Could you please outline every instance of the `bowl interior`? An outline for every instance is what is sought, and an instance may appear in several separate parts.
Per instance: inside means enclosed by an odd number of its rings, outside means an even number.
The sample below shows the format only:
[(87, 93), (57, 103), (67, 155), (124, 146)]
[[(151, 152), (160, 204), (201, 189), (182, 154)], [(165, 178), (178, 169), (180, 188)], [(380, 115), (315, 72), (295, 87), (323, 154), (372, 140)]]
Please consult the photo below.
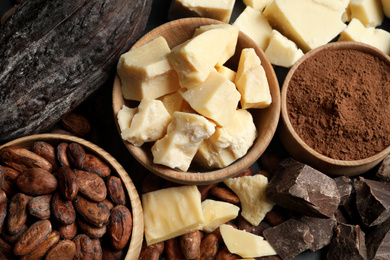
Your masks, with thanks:
[[(212, 170), (199, 167), (193, 164), (187, 172), (177, 170), (161, 165), (154, 164), (149, 145), (144, 145), (140, 147), (135, 147), (125, 140), (124, 143), (133, 156), (147, 169), (163, 178), (179, 183), (186, 184), (203, 184), (219, 182), (225, 179), (236, 175), (250, 166), (257, 160), (267, 147), (275, 134), (280, 114), (280, 90), (276, 75), (272, 66), (260, 48), (247, 36), (240, 31), (235, 54), (226, 64), (229, 68), (236, 69), (242, 48), (254, 48), (257, 54), (260, 58), (268, 79), (272, 97), (272, 103), (267, 109), (250, 109), (259, 134), (253, 145), (245, 156), (225, 168)], [(219, 21), (206, 18), (184, 18), (167, 23), (149, 32), (136, 43), (132, 48), (137, 48), (157, 37), (162, 36), (167, 40), (168, 44), (171, 48), (191, 38), (196, 28), (202, 25), (222, 23)], [(113, 87), (113, 111), (116, 118), (118, 112), (124, 104), (131, 106), (131, 102), (123, 98), (121, 91), (121, 85), (119, 77), (117, 75)], [(117, 123), (118, 130), (120, 134), (120, 131)]]
[(288, 151), (293, 157), (314, 167), (330, 175), (345, 175), (352, 176), (360, 174), (370, 169), (380, 162), (384, 157), (390, 153), (390, 147), (372, 156), (357, 160), (341, 160), (328, 157), (318, 152), (305, 143), (297, 133), (291, 123), (288, 115), (287, 106), (287, 95), (289, 83), (296, 70), (305, 60), (322, 51), (330, 49), (333, 50), (354, 49), (360, 51), (365, 52), (385, 60), (390, 65), (390, 58), (388, 56), (372, 46), (362, 43), (354, 42), (335, 42), (317, 48), (309, 52), (303, 57), (295, 63), (288, 73), (283, 84), (281, 92), (281, 123), (279, 135), (282, 142)]
[(0, 149), (7, 146), (17, 146), (19, 147), (30, 148), (35, 141), (44, 141), (54, 146), (55, 146), (62, 142), (69, 142), (67, 143), (75, 142), (81, 144), (86, 151), (96, 155), (111, 167), (120, 177), (127, 191), (130, 201), (131, 211), (133, 219), (133, 224), (131, 237), (126, 259), (137, 259), (141, 250), (143, 241), (144, 227), (143, 213), (140, 199), (137, 190), (128, 174), (115, 158), (98, 146), (88, 141), (74, 136), (58, 134), (38, 134), (17, 139), (0, 146)]

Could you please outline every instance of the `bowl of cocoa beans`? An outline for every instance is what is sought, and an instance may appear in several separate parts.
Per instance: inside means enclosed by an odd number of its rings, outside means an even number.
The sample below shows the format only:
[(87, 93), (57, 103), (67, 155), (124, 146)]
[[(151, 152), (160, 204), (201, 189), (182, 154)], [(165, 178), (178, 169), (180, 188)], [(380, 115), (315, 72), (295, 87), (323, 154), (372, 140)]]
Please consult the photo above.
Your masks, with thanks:
[(373, 168), (385, 158), (390, 152), (390, 105), (388, 101), (390, 97), (390, 57), (375, 47), (363, 43), (353, 42), (333, 42), (317, 48), (304, 55), (289, 71), (283, 84), (281, 94), (281, 121), (279, 129), (279, 136), (282, 142), (292, 157), (330, 175), (343, 175), (352, 176), (361, 174)]
[(143, 213), (140, 199), (132, 180), (115, 158), (98, 146), (78, 137), (59, 134), (38, 134), (20, 138), (0, 146), (0, 226), (1, 256), (10, 259), (18, 258), (23, 259), (137, 259), (141, 249), (144, 231)]

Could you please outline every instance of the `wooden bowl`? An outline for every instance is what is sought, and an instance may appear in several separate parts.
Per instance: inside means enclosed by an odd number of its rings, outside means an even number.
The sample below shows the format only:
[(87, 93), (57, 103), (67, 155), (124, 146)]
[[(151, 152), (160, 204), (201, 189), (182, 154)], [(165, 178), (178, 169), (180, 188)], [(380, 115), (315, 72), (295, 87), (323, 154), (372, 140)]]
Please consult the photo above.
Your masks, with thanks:
[(390, 67), (390, 57), (374, 47), (362, 43), (352, 42), (335, 42), (317, 48), (309, 52), (294, 64), (288, 73), (283, 84), (281, 94), (281, 118), (278, 130), (278, 135), (286, 149), (293, 158), (307, 164), (320, 171), (326, 174), (336, 176), (344, 175), (349, 176), (354, 176), (365, 172), (371, 169), (383, 160), (390, 152), (390, 146), (380, 152), (370, 157), (356, 160), (340, 160), (331, 158), (319, 153), (304, 142), (299, 136), (293, 127), (290, 121), (286, 105), (287, 103), (287, 96), (290, 80), (299, 66), (309, 58), (325, 50), (337, 50), (352, 49), (367, 53), (387, 62)]
[[(261, 61), (267, 76), (273, 100), (271, 106), (265, 109), (254, 109), (248, 110), (251, 112), (258, 131), (258, 136), (253, 145), (245, 156), (224, 168), (211, 170), (203, 168), (191, 166), (187, 172), (177, 170), (161, 165), (154, 164), (150, 148), (140, 147), (136, 147), (128, 142), (124, 141), (125, 145), (133, 156), (145, 167), (152, 172), (161, 177), (171, 181), (183, 184), (202, 184), (215, 183), (236, 175), (252, 165), (261, 155), (267, 147), (275, 134), (280, 114), (280, 90), (276, 75), (272, 66), (261, 49), (246, 35), (240, 31), (236, 50), (236, 54), (228, 61), (227, 65), (233, 69), (237, 68), (240, 53), (243, 48), (254, 48)], [(202, 25), (222, 23), (219, 21), (206, 18), (185, 18), (169, 22), (156, 28), (148, 33), (137, 42), (132, 48), (136, 48), (152, 40), (159, 36), (163, 36), (167, 41), (171, 48), (191, 38), (196, 28)], [(113, 90), (113, 108), (115, 119), (118, 112), (124, 104), (128, 104), (128, 101), (123, 98), (121, 91), (121, 85), (119, 77), (117, 76), (114, 83)], [(120, 134), (120, 131), (117, 123), (118, 130)]]
[(125, 257), (125, 259), (138, 259), (142, 247), (144, 231), (144, 223), (142, 206), (137, 190), (128, 174), (125, 170), (119, 163), (119, 162), (103, 149), (92, 143), (83, 139), (74, 136), (58, 134), (38, 134), (20, 138), (9, 142), (1, 146), (0, 149), (7, 146), (17, 146), (19, 147), (30, 148), (35, 141), (44, 141), (54, 146), (54, 147), (62, 142), (69, 142), (67, 143), (75, 142), (83, 146), (86, 152), (91, 153), (97, 156), (110, 166), (117, 174), (120, 178), (125, 186), (130, 200), (130, 207), (129, 208), (132, 214), (133, 220), (133, 224), (129, 247)]

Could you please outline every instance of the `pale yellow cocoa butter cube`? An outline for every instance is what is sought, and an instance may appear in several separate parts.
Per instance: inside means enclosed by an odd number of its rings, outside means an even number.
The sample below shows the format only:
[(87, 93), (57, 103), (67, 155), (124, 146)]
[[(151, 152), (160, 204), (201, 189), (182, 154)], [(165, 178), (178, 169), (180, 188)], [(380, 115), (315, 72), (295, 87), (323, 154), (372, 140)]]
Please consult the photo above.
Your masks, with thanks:
[(140, 101), (144, 98), (157, 98), (168, 93), (174, 92), (180, 88), (177, 73), (176, 73), (168, 60), (168, 57), (171, 51), (166, 41), (163, 37), (159, 37), (142, 46), (122, 54), (117, 65), (117, 72), (120, 78), (123, 97), (126, 99)]
[(238, 65), (236, 74), (235, 81), (239, 81), (244, 72), (252, 69), (261, 65), (261, 61), (260, 59), (253, 48), (243, 48), (241, 52)]
[(204, 32), (209, 30), (221, 28), (222, 29), (227, 29), (230, 33), (230, 39), (225, 49), (216, 65), (217, 66), (221, 66), (234, 55), (236, 48), (239, 32), (239, 27), (234, 25), (226, 24), (209, 24), (211, 25), (207, 25), (201, 26), (195, 30), (193, 37), (195, 37), (200, 34)]
[(257, 257), (277, 255), (276, 251), (273, 248), (262, 236), (259, 236), (246, 231), (237, 229), (230, 225), (224, 224), (220, 226), (220, 230), (222, 238), (230, 253), (238, 255), (246, 259), (252, 257)]
[(338, 41), (352, 41), (365, 43), (373, 46), (379, 49), (389, 55), (390, 55), (390, 33), (382, 29), (377, 29), (374, 27), (365, 27), (357, 18), (353, 18), (344, 31), (340, 35)]
[(239, 197), (241, 205), (241, 215), (250, 223), (255, 226), (259, 225), (259, 224), (264, 218), (267, 213), (273, 208), (274, 204), (273, 202), (267, 199), (265, 192), (268, 185), (268, 180), (264, 175), (256, 174), (258, 175), (240, 177), (236, 178), (231, 178), (224, 181), (225, 184)]
[(180, 93), (180, 89), (179, 91), (162, 96), (164, 97), (159, 98), (163, 103), (170, 115), (177, 111), (182, 112), (189, 112), (193, 113), (195, 112), (190, 106), (186, 100), (184, 100), (184, 99)]
[(206, 0), (173, 0), (170, 7), (168, 11), (168, 18), (172, 20), (185, 17), (203, 17), (215, 19), (227, 23), (229, 23), (232, 13), (234, 6), (235, 0), (212, 0), (214, 1)]
[(390, 0), (382, 0), (382, 4), (384, 13), (386, 16), (386, 17), (390, 18)]
[(247, 35), (263, 50), (265, 50), (269, 43), (270, 37), (272, 32), (272, 28), (271, 26), (261, 12), (256, 10), (249, 6), (247, 6), (244, 10), (236, 19), (233, 24), (239, 27), (241, 31)]
[(241, 95), (237, 90), (235, 84), (219, 73), (217, 71), (213, 70), (205, 81), (195, 88), (189, 89), (182, 93), (184, 99), (189, 103), (192, 108), (200, 114), (214, 121), (218, 125), (222, 126), (227, 124), (229, 122), (236, 111)]
[(292, 66), (296, 61), (304, 55), (301, 49), (299, 49), (295, 43), (275, 30), (273, 30), (270, 42), (266, 50), (265, 49), (265, 54), (271, 63), (271, 64), (288, 68)]
[(201, 83), (204, 82), (220, 59), (226, 48), (230, 40), (230, 32), (226, 29), (221, 28), (219, 29), (214, 29), (206, 31), (173, 48), (168, 58), (178, 74), (181, 87), (189, 89), (197, 86)]
[(249, 6), (254, 9), (258, 11), (262, 12), (267, 5), (273, 1), (274, 0), (243, 0), (244, 4), (247, 6)]
[(295, 42), (304, 53), (329, 42), (337, 36), (346, 26), (341, 19), (345, 9), (337, 8), (339, 6), (343, 6), (342, 4), (338, 5), (339, 0), (320, 1), (316, 0), (273, 0), (265, 9), (263, 14), (273, 28), (277, 30), (288, 38)]
[(174, 112), (172, 116), (172, 121), (168, 126), (167, 133), (164, 137), (156, 141), (152, 148), (153, 162), (157, 164), (161, 164), (173, 168), (177, 168), (183, 171), (187, 171), (200, 144), (203, 140), (209, 138), (215, 131), (215, 124), (204, 117), (196, 114), (181, 112)]
[(203, 215), (205, 220), (202, 227), (202, 230), (208, 233), (211, 233), (221, 225), (237, 217), (240, 209), (239, 207), (233, 204), (226, 202), (213, 200), (211, 199), (206, 199), (201, 203)]
[(134, 116), (138, 111), (138, 108), (131, 108), (125, 105), (123, 105), (121, 109), (118, 111), (117, 118), (118, 125), (121, 132), (130, 127), (131, 122)]
[(209, 139), (203, 140), (198, 149), (194, 158), (194, 160), (204, 167), (209, 169), (214, 168), (221, 168), (225, 167), (229, 165), (236, 160), (236, 158), (232, 151), (228, 149), (219, 149), (212, 144)]
[(352, 17), (351, 16), (351, 3), (350, 5), (351, 0), (348, 0), (348, 4), (346, 8), (345, 9), (344, 13), (342, 15), (342, 21), (345, 23), (351, 21)]
[(228, 79), (233, 82), (235, 81), (236, 73), (236, 72), (228, 67), (224, 66), (217, 66), (216, 68), (217, 72), (218, 72), (224, 76)]
[(146, 142), (152, 142), (157, 140), (163, 137), (166, 133), (167, 127), (171, 120), (171, 116), (165, 108), (163, 104), (160, 100), (148, 99), (143, 99), (138, 106), (137, 113), (135, 113), (131, 121), (130, 127), (123, 130), (121, 134), (122, 138), (127, 141), (138, 147), (143, 145)]
[(364, 26), (367, 27), (375, 27), (381, 25), (383, 21), (384, 17), (384, 13), (382, 8), (382, 4), (381, 0), (351, 0), (350, 8), (351, 10), (351, 18), (355, 18), (361, 21)]
[(204, 218), (201, 203), (201, 195), (196, 185), (191, 185), (189, 186), (183, 186), (168, 188), (142, 194), (142, 203), (144, 216), (145, 234), (145, 238), (147, 245), (149, 245), (167, 240), (200, 229), (204, 222)]

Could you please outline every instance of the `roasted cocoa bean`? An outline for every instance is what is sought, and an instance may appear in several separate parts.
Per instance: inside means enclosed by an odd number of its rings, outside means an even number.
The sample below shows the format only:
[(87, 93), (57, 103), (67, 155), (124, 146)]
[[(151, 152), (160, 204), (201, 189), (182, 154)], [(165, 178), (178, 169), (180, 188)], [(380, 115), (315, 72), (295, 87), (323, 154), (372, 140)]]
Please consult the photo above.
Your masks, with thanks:
[(94, 246), (93, 249), (93, 258), (91, 259), (96, 260), (101, 260), (103, 259), (103, 255), (102, 250), (101, 243), (99, 239), (92, 239), (93, 245)]
[(81, 137), (83, 137), (90, 133), (91, 128), (88, 119), (83, 116), (79, 114), (73, 113), (68, 113), (61, 121), (62, 125), (69, 131), (75, 135)]
[(7, 214), (8, 201), (6, 199), (4, 202), (0, 204), (0, 234), (3, 230), (3, 229), (5, 221)]
[(124, 250), (115, 250), (111, 248), (106, 247), (102, 247), (102, 251), (103, 259), (106, 260), (120, 260), (124, 259), (125, 255), (126, 255), (126, 251)]
[(259, 225), (255, 226), (250, 223), (240, 215), (237, 218), (237, 228), (256, 235), (262, 235), (263, 231), (267, 228), (270, 226), (266, 224), (265, 225), (264, 221), (260, 222)]
[(14, 169), (10, 167), (6, 166), (3, 167), (4, 171), (4, 174), (5, 180), (12, 180), (12, 181), (16, 180), (16, 179), (20, 173)]
[(75, 197), (74, 204), (76, 210), (84, 220), (94, 226), (99, 227), (100, 227), (108, 223), (110, 216), (110, 210), (109, 210), (107, 205), (101, 203), (95, 202), (93, 202), (79, 195)]
[(54, 192), (57, 188), (58, 183), (56, 178), (48, 171), (41, 168), (30, 168), (21, 172), (16, 180), (16, 185), (20, 191), (26, 194), (36, 196), (49, 194)]
[(105, 225), (104, 225), (100, 227), (96, 227), (91, 225), (80, 218), (77, 218), (77, 224), (80, 230), (87, 235), (92, 239), (96, 239), (100, 238), (105, 234), (107, 230), (107, 226)]
[(155, 174), (151, 173), (148, 173), (142, 181), (141, 190), (141, 192), (142, 194), (158, 190), (159, 189), (160, 189), (161, 178)]
[(106, 183), (107, 189), (108, 194), (112, 201), (117, 205), (125, 205), (126, 201), (126, 196), (125, 192), (121, 179), (115, 176), (110, 176), (107, 181)]
[(31, 151), (46, 159), (48, 161), (49, 161), (52, 166), (52, 171), (54, 172), (58, 170), (58, 165), (56, 156), (55, 152), (56, 152), (54, 147), (50, 144), (46, 142), (42, 141), (37, 141), (36, 143), (35, 141), (31, 148)]
[(205, 235), (201, 243), (200, 250), (201, 253), (200, 254), (196, 259), (203, 260), (215, 259), (216, 255), (218, 251), (219, 245), (217, 236), (214, 234), (210, 233), (210, 234)]
[(179, 243), (184, 256), (188, 259), (194, 259), (199, 256), (200, 252), (201, 238), (201, 232), (198, 230), (186, 234), (179, 237)]
[(69, 144), (65, 142), (61, 142), (63, 143), (58, 144), (56, 148), (57, 159), (59, 163), (59, 167), (61, 167), (65, 166), (70, 167), (70, 165), (67, 154), (67, 149), (69, 145)]
[(36, 167), (44, 169), (50, 172), (52, 171), (52, 165), (47, 160), (33, 152), (25, 148), (13, 146), (9, 146), (1, 149), (0, 152), (0, 160), (17, 171), (21, 172), (29, 168), (34, 168)]
[(68, 160), (69, 160), (70, 165), (77, 169), (82, 169), (86, 155), (86, 153), (84, 149), (80, 144), (76, 143), (70, 143), (67, 149)]
[(6, 192), (2, 189), (0, 189), (0, 205), (7, 202), (7, 196)]
[(141, 249), (141, 251), (138, 260), (158, 260), (160, 256), (160, 254), (157, 248), (153, 246), (146, 246)]
[(209, 193), (210, 190), (218, 184), (216, 183), (212, 183), (214, 184), (203, 185), (199, 185), (197, 186), (199, 191), (200, 191), (201, 195), (201, 199), (202, 201), (206, 199), (208, 197)]
[(226, 246), (223, 246), (223, 247), (219, 249), (217, 254), (215, 258), (215, 260), (232, 260), (241, 259), (238, 255), (230, 253), (230, 252)]
[(1, 238), (8, 243), (12, 245), (14, 245), (20, 238), (27, 229), (28, 227), (27, 225), (23, 225), (23, 226), (20, 230), (20, 231), (15, 234), (11, 235), (7, 229), (8, 228), (4, 228), (1, 233)]
[(164, 244), (165, 252), (165, 256), (167, 260), (174, 260), (181, 259), (185, 259), (180, 247), (179, 242), (176, 237), (165, 241), (165, 246)]
[(50, 248), (58, 243), (60, 239), (60, 236), (58, 231), (52, 231), (48, 236), (46, 240), (45, 240), (35, 249), (29, 253), (19, 258), (22, 260), (33, 260), (40, 259), (48, 252)]
[(67, 225), (60, 225), (58, 226), (58, 230), (62, 239), (67, 239), (72, 240), (77, 234), (78, 230), (77, 226), (76, 221), (71, 224)]
[(92, 241), (88, 236), (84, 234), (80, 234), (73, 239), (73, 241), (76, 247), (74, 258), (76, 260), (88, 259), (92, 259), (94, 255), (94, 245)]
[(245, 176), (249, 176), (253, 175), (253, 172), (251, 168), (249, 166), (248, 168), (242, 171), (242, 172), (232, 178), (237, 178)]
[(132, 226), (133, 222), (131, 213), (127, 207), (122, 205), (116, 205), (111, 212), (110, 220), (108, 226), (107, 230), (108, 232), (108, 236), (112, 245), (114, 249), (119, 250), (124, 248), (128, 242), (130, 238), (132, 230)]
[(44, 219), (49, 219), (51, 215), (50, 204), (52, 197), (51, 193), (50, 195), (45, 195), (34, 197), (29, 201), (28, 206), (28, 211), (31, 215), (43, 220)]
[(30, 197), (22, 193), (18, 193), (12, 197), (9, 203), (8, 215), (7, 222), (7, 227), (10, 234), (13, 235), (19, 232), (23, 227), (26, 222), (27, 218), (27, 206), (29, 202), (30, 198)]
[(56, 192), (53, 196), (51, 202), (51, 208), (53, 217), (62, 225), (69, 225), (73, 223), (75, 221), (76, 217), (76, 211), (72, 203), (72, 201), (64, 200), (59, 193), (60, 192)]
[(52, 231), (52, 226), (50, 220), (41, 220), (34, 223), (26, 230), (18, 241), (15, 245), (14, 250), (14, 254), (18, 256), (26, 255), (34, 250), (42, 243), (47, 239), (49, 235)]
[(2, 188), (5, 178), (4, 167), (0, 165), (0, 189)]
[(111, 170), (109, 166), (96, 156), (92, 154), (87, 153), (84, 161), (83, 170), (93, 173), (94, 173), (103, 178), (107, 177), (111, 174)]
[(76, 247), (75, 243), (73, 241), (66, 239), (64, 239), (50, 249), (46, 255), (44, 259), (47, 260), (60, 260), (58, 259), (65, 260), (73, 260), (75, 255)]
[(0, 252), (4, 255), (2, 255), (1, 259), (14, 259), (12, 246), (2, 239), (0, 237)]
[(66, 166), (64, 166), (59, 169), (57, 177), (59, 190), (59, 191), (62, 197), (67, 200), (73, 200), (76, 196), (78, 193), (79, 187), (77, 182), (77, 178), (73, 170)]
[(107, 188), (103, 179), (97, 175), (98, 174), (88, 172), (81, 170), (75, 170), (75, 174), (77, 179), (77, 183), (79, 188), (79, 192), (83, 194), (84, 196), (92, 201), (99, 202), (103, 201), (106, 197), (107, 195)]
[(99, 203), (106, 205), (110, 211), (116, 206), (109, 200), (107, 199), (104, 200)]
[(237, 195), (229, 189), (224, 187), (223, 187), (216, 186), (211, 189), (210, 188), (209, 194), (223, 201), (231, 203), (237, 205), (241, 202), (240, 201)]

